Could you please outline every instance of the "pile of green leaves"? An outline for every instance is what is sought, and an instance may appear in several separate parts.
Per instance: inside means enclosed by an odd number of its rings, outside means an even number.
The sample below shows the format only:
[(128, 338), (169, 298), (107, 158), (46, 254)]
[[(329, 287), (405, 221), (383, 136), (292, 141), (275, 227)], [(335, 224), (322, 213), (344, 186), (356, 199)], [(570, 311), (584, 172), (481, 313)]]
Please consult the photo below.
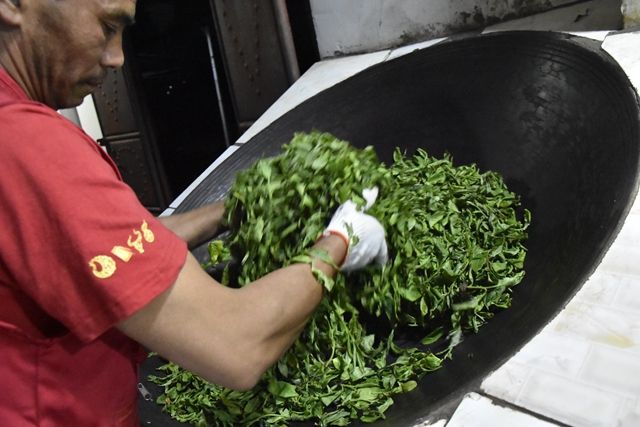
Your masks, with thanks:
[[(393, 396), (413, 389), (424, 374), (439, 368), (465, 333), (476, 331), (497, 309), (510, 306), (510, 289), (522, 280), (525, 251), (523, 244), (531, 217), (526, 209), (518, 219), (518, 198), (508, 190), (500, 176), (491, 172), (480, 173), (475, 166), (454, 166), (450, 158), (436, 159), (421, 150), (409, 158), (397, 150), (389, 168), (380, 163), (372, 147), (360, 150), (325, 133), (296, 134), (280, 156), (260, 160), (249, 169), (239, 173), (226, 202), (231, 233), (228, 239), (210, 244), (212, 264), (232, 258), (240, 261), (237, 275), (226, 271), (223, 280), (227, 286), (241, 286), (287, 264), (315, 242), (337, 207), (350, 198), (363, 206), (362, 190), (377, 185), (381, 192), (370, 212), (385, 226), (391, 261), (382, 268), (372, 267), (347, 275), (338, 274), (306, 328), (294, 345), (250, 392), (238, 392), (214, 385), (170, 363), (161, 368), (165, 374), (154, 379), (166, 389), (159, 401), (175, 419), (206, 425), (285, 425), (293, 421), (311, 421), (320, 426), (345, 425), (355, 419), (370, 422), (380, 419), (393, 403)], [(421, 341), (401, 339), (419, 334)]]

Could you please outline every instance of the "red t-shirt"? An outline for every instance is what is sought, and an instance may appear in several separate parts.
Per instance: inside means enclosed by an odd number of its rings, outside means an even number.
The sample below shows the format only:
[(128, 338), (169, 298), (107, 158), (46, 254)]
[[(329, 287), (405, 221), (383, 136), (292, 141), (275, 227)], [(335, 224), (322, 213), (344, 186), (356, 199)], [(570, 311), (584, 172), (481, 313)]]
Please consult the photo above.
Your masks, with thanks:
[(47, 106), (31, 101), (5, 71), (0, 70), (0, 426), (137, 426), (136, 401), (137, 366), (140, 361), (141, 347), (114, 328), (115, 324), (131, 315), (169, 287), (176, 279), (187, 254), (186, 244), (162, 225), (141, 205), (133, 191), (124, 183), (113, 162), (95, 142), (76, 126)]

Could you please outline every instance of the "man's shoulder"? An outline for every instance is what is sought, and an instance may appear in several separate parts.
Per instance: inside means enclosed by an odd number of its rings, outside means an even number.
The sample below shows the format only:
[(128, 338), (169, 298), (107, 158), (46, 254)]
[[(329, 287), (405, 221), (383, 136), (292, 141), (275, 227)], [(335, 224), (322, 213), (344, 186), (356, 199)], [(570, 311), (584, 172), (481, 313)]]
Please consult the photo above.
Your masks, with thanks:
[(20, 101), (2, 104), (0, 102), (0, 126), (22, 127), (26, 125), (37, 127), (46, 126), (59, 126), (66, 129), (70, 125), (74, 125), (57, 112), (44, 104), (32, 101)]
[(39, 102), (26, 99), (20, 99), (4, 97), (0, 97), (0, 109), (15, 114), (21, 114), (42, 113), (46, 114), (51, 113), (57, 113), (53, 109)]
[[(0, 145), (21, 145), (25, 143), (32, 145), (55, 145), (59, 149), (71, 144), (78, 146), (85, 145), (94, 148), (95, 142), (76, 125), (54, 110), (42, 104), (31, 101), (22, 101), (9, 104), (0, 105), (0, 134), (4, 135), (0, 141)], [(85, 144), (77, 144), (82, 140)]]

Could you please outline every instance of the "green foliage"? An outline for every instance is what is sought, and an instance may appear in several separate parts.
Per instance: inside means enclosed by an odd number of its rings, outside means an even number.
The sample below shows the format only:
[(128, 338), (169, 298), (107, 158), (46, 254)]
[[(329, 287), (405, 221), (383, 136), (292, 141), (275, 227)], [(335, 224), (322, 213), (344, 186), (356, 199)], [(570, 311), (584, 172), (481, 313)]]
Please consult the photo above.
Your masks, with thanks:
[[(212, 242), (212, 264), (231, 257), (241, 261), (237, 282), (232, 284), (228, 270), (222, 281), (229, 286), (242, 286), (282, 266), (306, 259), (303, 254), (322, 232), (336, 208), (350, 198), (363, 206), (362, 190), (377, 185), (381, 194), (370, 212), (385, 225), (391, 260), (382, 268), (371, 267), (348, 276), (338, 274), (300, 338), (250, 392), (239, 392), (212, 385), (170, 363), (162, 368), (165, 374), (154, 379), (166, 389), (159, 402), (176, 419), (201, 425), (284, 425), (293, 421), (311, 421), (320, 426), (345, 425), (357, 419), (368, 423), (383, 418), (395, 395), (413, 390), (422, 376), (441, 367), (466, 332), (476, 332), (495, 310), (510, 306), (510, 289), (522, 280), (525, 251), (523, 243), (531, 216), (525, 209), (521, 220), (517, 216), (518, 199), (495, 173), (480, 173), (475, 166), (454, 166), (450, 158), (434, 159), (421, 149), (410, 159), (397, 150), (390, 168), (380, 164), (372, 147), (360, 151), (326, 133), (297, 134), (279, 156), (259, 160), (252, 168), (239, 173), (225, 205), (232, 234), (226, 241)], [(419, 346), (399, 346), (400, 335), (423, 336)]]

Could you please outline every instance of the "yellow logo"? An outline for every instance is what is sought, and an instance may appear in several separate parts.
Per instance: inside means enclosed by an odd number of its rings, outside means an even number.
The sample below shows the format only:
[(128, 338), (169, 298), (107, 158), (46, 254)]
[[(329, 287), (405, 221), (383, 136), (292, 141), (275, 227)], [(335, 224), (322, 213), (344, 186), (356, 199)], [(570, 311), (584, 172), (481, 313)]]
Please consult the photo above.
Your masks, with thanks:
[[(120, 245), (115, 245), (109, 253), (124, 263), (129, 262), (134, 255), (144, 253), (144, 243), (153, 243), (155, 240), (155, 236), (144, 219), (140, 229), (133, 229), (127, 240), (126, 246)], [(117, 264), (115, 259), (109, 255), (97, 255), (90, 260), (88, 264), (95, 276), (101, 279), (105, 279), (111, 277), (117, 269)]]
[(115, 271), (117, 267), (115, 261), (111, 257), (103, 255), (99, 255), (91, 259), (89, 265), (92, 269), (94, 275), (100, 279), (104, 279), (112, 276)]

